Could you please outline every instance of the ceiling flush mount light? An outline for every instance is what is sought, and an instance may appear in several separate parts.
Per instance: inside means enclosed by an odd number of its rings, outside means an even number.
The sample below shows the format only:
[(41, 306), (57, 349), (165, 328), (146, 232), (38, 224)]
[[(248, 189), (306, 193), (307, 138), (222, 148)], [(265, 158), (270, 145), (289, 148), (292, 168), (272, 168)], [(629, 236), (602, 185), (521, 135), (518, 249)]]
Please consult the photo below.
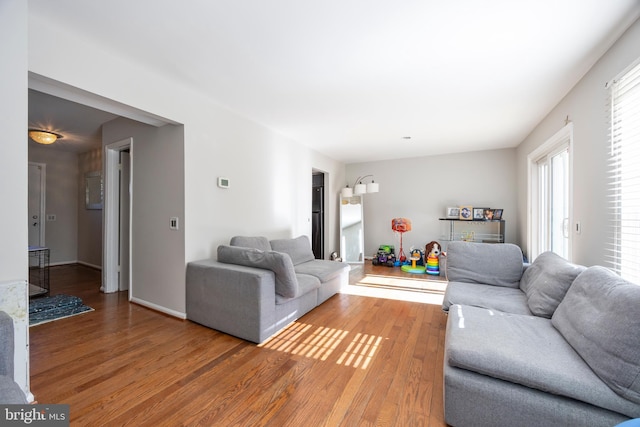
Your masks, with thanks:
[(352, 197), (354, 195), (358, 195), (368, 193), (374, 193), (379, 192), (379, 184), (374, 182), (372, 178), (371, 183), (364, 184), (362, 181), (369, 177), (372, 177), (374, 175), (367, 175), (356, 178), (353, 188), (350, 188), (348, 184), (346, 187), (341, 190), (341, 196), (344, 198)]
[(41, 144), (48, 145), (54, 143), (57, 139), (61, 139), (62, 135), (49, 131), (33, 129), (30, 129), (28, 133), (30, 138), (36, 142)]

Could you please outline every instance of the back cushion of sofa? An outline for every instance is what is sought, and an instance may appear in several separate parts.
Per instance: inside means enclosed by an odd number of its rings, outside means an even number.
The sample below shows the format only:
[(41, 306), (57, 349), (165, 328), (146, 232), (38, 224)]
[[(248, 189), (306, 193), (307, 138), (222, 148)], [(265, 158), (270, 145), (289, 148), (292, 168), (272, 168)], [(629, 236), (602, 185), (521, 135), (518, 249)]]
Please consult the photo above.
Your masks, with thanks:
[(303, 235), (296, 238), (290, 239), (285, 239), (271, 240), (271, 248), (275, 251), (287, 253), (291, 258), (294, 266), (304, 262), (310, 261), (315, 259), (308, 236)]
[(273, 271), (275, 278), (275, 292), (283, 297), (292, 298), (298, 296), (298, 284), (291, 258), (286, 254), (280, 252), (270, 251), (262, 251), (258, 249), (243, 247), (220, 245), (217, 250), (218, 257), (218, 261), (223, 263), (241, 265), (265, 269)]
[(640, 286), (627, 281), (604, 267), (594, 266), (587, 269), (576, 278), (552, 317), (552, 324), (591, 368), (610, 388), (623, 398), (640, 404)]
[(233, 236), (230, 241), (230, 246), (237, 246), (242, 247), (253, 248), (258, 249), (264, 251), (268, 251), (272, 250), (269, 240), (265, 237), (259, 236)]
[(520, 288), (526, 293), (528, 307), (534, 315), (551, 318), (557, 307), (560, 303), (571, 285), (577, 276), (584, 271), (586, 267), (573, 264), (553, 252), (545, 252), (537, 257), (533, 263), (529, 266), (523, 274), (520, 283)]
[(449, 242), (447, 249), (446, 277), (450, 281), (454, 281), (470, 283), (477, 283), (517, 288), (523, 272), (523, 259), (521, 250), (518, 246), (506, 243), (502, 244), (481, 243), (458, 241)]

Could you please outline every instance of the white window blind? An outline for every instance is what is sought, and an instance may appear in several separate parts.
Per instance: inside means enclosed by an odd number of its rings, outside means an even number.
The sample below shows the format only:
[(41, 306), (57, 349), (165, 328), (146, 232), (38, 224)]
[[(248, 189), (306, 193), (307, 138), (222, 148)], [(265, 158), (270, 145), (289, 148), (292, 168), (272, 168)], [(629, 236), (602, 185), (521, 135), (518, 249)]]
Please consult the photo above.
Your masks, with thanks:
[(640, 61), (618, 78), (608, 84), (610, 91), (610, 146), (611, 154), (610, 158), (609, 193), (612, 223), (608, 256), (611, 267), (625, 279), (640, 284)]

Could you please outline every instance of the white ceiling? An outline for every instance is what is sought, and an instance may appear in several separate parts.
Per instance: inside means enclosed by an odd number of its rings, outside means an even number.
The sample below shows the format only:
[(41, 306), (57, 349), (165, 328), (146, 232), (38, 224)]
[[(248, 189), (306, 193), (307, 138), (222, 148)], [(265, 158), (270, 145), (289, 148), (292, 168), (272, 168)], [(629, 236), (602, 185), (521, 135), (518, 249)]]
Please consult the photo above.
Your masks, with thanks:
[[(105, 2), (78, 0), (29, 0), (29, 13), (48, 18), (98, 45), (103, 45), (208, 95), (212, 100), (331, 157), (348, 163), (517, 146), (640, 14), (640, 0), (438, 0), (237, 0), (233, 1), (211, 0), (112, 0)], [(52, 122), (63, 134), (73, 116), (58, 120), (54, 111), (48, 112)]]

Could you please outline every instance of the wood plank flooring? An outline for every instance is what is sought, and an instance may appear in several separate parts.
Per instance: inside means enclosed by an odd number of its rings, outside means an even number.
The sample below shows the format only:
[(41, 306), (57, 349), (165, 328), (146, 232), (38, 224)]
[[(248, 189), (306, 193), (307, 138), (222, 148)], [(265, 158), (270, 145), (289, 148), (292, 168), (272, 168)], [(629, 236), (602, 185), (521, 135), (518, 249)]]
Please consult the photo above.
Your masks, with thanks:
[[(84, 266), (70, 265), (51, 267), (51, 294), (65, 293), (78, 296), (96, 311), (30, 328), (31, 390), (39, 403), (69, 403), (72, 426), (178, 426), (443, 426), (442, 373), (444, 335), (446, 318), (438, 305), (344, 294), (338, 294), (300, 319), (261, 347), (187, 321), (179, 320), (128, 302), (127, 293), (103, 294), (99, 292), (100, 272)], [(351, 281), (356, 281), (367, 273), (367, 268), (353, 270)], [(390, 274), (393, 268), (377, 274)]]

